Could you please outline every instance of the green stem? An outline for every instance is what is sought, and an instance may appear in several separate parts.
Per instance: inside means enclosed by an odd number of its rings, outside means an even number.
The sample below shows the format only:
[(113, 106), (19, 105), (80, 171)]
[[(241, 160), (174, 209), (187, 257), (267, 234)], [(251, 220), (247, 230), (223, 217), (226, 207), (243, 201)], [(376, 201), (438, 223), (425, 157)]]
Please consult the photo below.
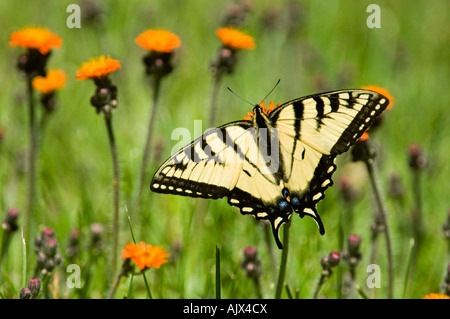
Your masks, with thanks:
[(146, 289), (147, 293), (149, 299), (153, 299), (149, 286), (148, 281), (146, 277), (145, 273), (143, 273), (143, 276)]
[(313, 299), (317, 299), (319, 292), (321, 288), (325, 282), (325, 281), (327, 277), (326, 275), (325, 277), (323, 273), (322, 273), (318, 283), (317, 284), (314, 292)]
[(253, 278), (253, 282), (255, 287), (257, 298), (257, 299), (261, 299), (263, 298), (262, 295), (260, 280), (258, 276)]
[(214, 127), (216, 119), (217, 113), (217, 98), (220, 86), (221, 80), (221, 75), (220, 71), (218, 71), (219, 73), (215, 75), (214, 76), (214, 77), (211, 100), (210, 108), (209, 127)]
[(37, 136), (37, 130), (35, 118), (36, 117), (35, 113), (34, 92), (32, 85), (32, 77), (28, 75), (27, 82), (27, 89), (29, 121), (29, 129), (30, 147), (28, 161), (28, 182), (27, 203), (25, 217), (25, 240), (30, 243), (31, 230), (33, 218), (33, 214), (35, 191), (36, 158), (37, 144), (38, 141)]
[(221, 299), (221, 288), (220, 271), (220, 249), (217, 245), (216, 248), (216, 299)]
[(370, 160), (365, 161), (369, 174), (370, 181), (373, 189), (378, 212), (381, 222), (384, 227), (384, 232), (386, 240), (386, 247), (387, 249), (389, 286), (388, 291), (388, 298), (393, 298), (393, 278), (394, 274), (393, 267), (393, 261), (392, 248), (390, 234), (386, 216), (387, 210), (384, 208), (376, 177), (376, 174), (373, 163), (373, 159), (368, 159)]
[(146, 182), (147, 173), (147, 168), (151, 153), (152, 147), (152, 140), (154, 125), (156, 117), (158, 105), (159, 97), (160, 90), (161, 78), (155, 78), (153, 84), (153, 98), (152, 107), (148, 124), (144, 150), (141, 165), (140, 173), (140, 177), (137, 196), (134, 209), (135, 213), (139, 209), (141, 200), (142, 193)]
[(276, 290), (275, 299), (280, 299), (284, 283), (285, 276), (287, 263), (289, 244), (289, 237), (290, 221), (289, 221), (287, 222), (286, 222), (283, 228), (283, 246), (280, 266), (279, 273)]
[(122, 272), (120, 272), (113, 283), (108, 294), (108, 299), (113, 299), (118, 286), (123, 275)]
[(412, 259), (415, 242), (413, 238), (411, 238), (409, 242), (409, 252), (407, 262), (407, 267), (405, 271), (405, 273), (403, 289), (402, 299), (405, 299), (408, 283), (411, 266), (411, 261)]
[(113, 227), (113, 231), (111, 263), (111, 276), (114, 276), (116, 272), (116, 264), (118, 251), (119, 231), (119, 178), (120, 180), (119, 171), (119, 165), (117, 149), (112, 124), (112, 118), (111, 114), (105, 114), (105, 119), (111, 151), (113, 166)]
[(0, 260), (0, 264), (1, 266), (8, 249), (12, 233), (11, 231), (6, 231), (6, 229), (3, 233), (1, 245)]
[(413, 190), (415, 202), (415, 207), (413, 210), (413, 217), (412, 215), (413, 223), (413, 228), (415, 236), (415, 239), (418, 245), (421, 243), (421, 238), (423, 233), (422, 210), (422, 203), (421, 180), (421, 172), (418, 168), (413, 171)]

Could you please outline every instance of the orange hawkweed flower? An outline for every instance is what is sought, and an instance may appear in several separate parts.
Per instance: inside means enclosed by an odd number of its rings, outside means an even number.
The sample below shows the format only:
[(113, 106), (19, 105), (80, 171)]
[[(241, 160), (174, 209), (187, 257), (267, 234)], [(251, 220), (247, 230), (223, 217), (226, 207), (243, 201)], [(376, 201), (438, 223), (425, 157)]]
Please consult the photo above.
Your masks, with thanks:
[(40, 92), (44, 94), (49, 94), (57, 90), (62, 89), (66, 82), (66, 75), (64, 71), (60, 70), (48, 70), (46, 77), (41, 76), (37, 76), (33, 78), (32, 83), (33, 88)]
[(150, 267), (160, 268), (161, 265), (168, 262), (167, 257), (168, 259), (169, 255), (162, 247), (158, 246), (153, 246), (140, 241), (138, 245), (131, 243), (127, 244), (124, 250), (123, 249), (121, 259), (131, 259), (136, 264), (138, 268), (142, 270), (146, 268), (152, 268)]
[(88, 62), (84, 62), (76, 73), (76, 79), (81, 80), (90, 78), (91, 79), (100, 78), (105, 76), (112, 72), (113, 72), (120, 68), (120, 62), (110, 57), (105, 57), (103, 54), (102, 56), (91, 58)]
[(52, 48), (59, 48), (62, 44), (62, 39), (56, 34), (50, 32), (47, 28), (41, 27), (27, 27), (20, 30), (11, 33), (10, 38), (9, 45), (12, 47), (21, 47), (27, 49), (34, 49), (39, 50), (40, 53), (44, 55), (48, 53)]
[(177, 35), (168, 31), (164, 30), (153, 30), (149, 29), (138, 35), (138, 36), (135, 40), (136, 44), (137, 44), (144, 49), (163, 53), (170, 53), (176, 48), (181, 47), (181, 42)]
[[(265, 114), (269, 114), (275, 109), (281, 105), (282, 104), (277, 104), (275, 107), (275, 104), (272, 100), (269, 104), (269, 106), (267, 109), (264, 101), (263, 100), (260, 104), (260, 105), (262, 109)], [(242, 120), (251, 121), (254, 114), (253, 111), (249, 111), (247, 114)]]
[(358, 140), (358, 143), (363, 143), (369, 139), (369, 133), (368, 135), (367, 131), (365, 131)]
[(450, 299), (450, 297), (446, 295), (442, 294), (435, 293), (431, 293), (427, 295), (422, 298), (423, 299)]
[(361, 88), (363, 89), (373, 91), (379, 93), (383, 95), (389, 99), (389, 104), (387, 107), (387, 109), (389, 109), (393, 107), (394, 99), (394, 97), (390, 94), (388, 90), (382, 87), (381, 87), (374, 85), (368, 85)]
[(234, 28), (230, 27), (223, 27), (225, 28), (220, 28), (216, 30), (216, 34), (219, 38), (223, 44), (225, 46), (233, 50), (245, 49), (250, 50), (254, 49), (255, 47), (254, 39), (250, 36)]

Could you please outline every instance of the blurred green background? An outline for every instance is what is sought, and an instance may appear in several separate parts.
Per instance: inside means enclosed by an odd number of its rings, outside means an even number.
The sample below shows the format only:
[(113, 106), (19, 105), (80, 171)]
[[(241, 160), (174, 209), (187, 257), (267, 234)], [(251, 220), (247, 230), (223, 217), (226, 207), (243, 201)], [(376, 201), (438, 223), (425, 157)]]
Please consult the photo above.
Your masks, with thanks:
[[(264, 232), (250, 216), (242, 216), (224, 200), (211, 201), (151, 193), (148, 187), (144, 190), (142, 212), (129, 211), (135, 194), (151, 103), (152, 93), (141, 59), (146, 52), (134, 43), (135, 36), (149, 28), (166, 28), (180, 37), (183, 46), (175, 51), (175, 71), (163, 81), (154, 137), (154, 147), (147, 185), (157, 168), (169, 155), (177, 140), (171, 140), (171, 132), (178, 127), (188, 128), (194, 135), (194, 120), (203, 120), (206, 130), (212, 86), (209, 65), (221, 45), (214, 30), (221, 26), (232, 5), (243, 3), (223, 0), (81, 1), (31, 1), (0, 1), (0, 39), (3, 44), (0, 54), (0, 127), (3, 133), (0, 143), (0, 213), (12, 207), (25, 211), (26, 181), (26, 160), (28, 138), (25, 82), (18, 77), (15, 62), (22, 49), (7, 47), (10, 33), (28, 25), (42, 25), (61, 36), (64, 42), (60, 49), (53, 50), (47, 68), (62, 68), (69, 75), (66, 87), (58, 94), (59, 106), (52, 116), (44, 133), (38, 164), (36, 225), (54, 227), (62, 254), (70, 230), (77, 227), (82, 233), (80, 263), (88, 254), (89, 224), (100, 221), (105, 227), (105, 259), (108, 254), (112, 215), (112, 167), (104, 120), (88, 102), (95, 88), (91, 81), (76, 81), (73, 76), (81, 63), (94, 56), (105, 54), (119, 60), (123, 68), (110, 76), (119, 89), (119, 105), (113, 116), (120, 160), (121, 178), (121, 247), (132, 241), (127, 220), (129, 214), (137, 240), (163, 246), (175, 259), (158, 270), (150, 269), (148, 278), (156, 298), (214, 298), (215, 246), (221, 247), (222, 296), (226, 298), (255, 298), (254, 287), (240, 268), (243, 248), (250, 245), (258, 247), (263, 269), (261, 281), (264, 298), (273, 298), (277, 278), (264, 239)], [(431, 292), (439, 292), (449, 260), (448, 244), (441, 231), (450, 206), (449, 165), (450, 134), (449, 53), (448, 1), (277, 1), (253, 0), (241, 26), (256, 41), (256, 50), (240, 52), (236, 71), (224, 79), (219, 95), (218, 125), (241, 119), (250, 107), (228, 92), (227, 86), (246, 99), (258, 103), (280, 78), (281, 82), (269, 98), (277, 103), (322, 91), (360, 87), (371, 83), (386, 88), (395, 99), (393, 108), (385, 113), (382, 125), (370, 136), (378, 146), (378, 176), (387, 208), (393, 246), (395, 277), (394, 297), (401, 298), (403, 293), (409, 241), (412, 235), (411, 212), (415, 204), (412, 173), (408, 165), (408, 148), (411, 143), (420, 143), (430, 163), (422, 174), (423, 218), (425, 233), (421, 247), (412, 265), (405, 297), (420, 298)], [(370, 237), (374, 208), (371, 189), (361, 165), (351, 164), (351, 155), (340, 156), (334, 184), (318, 207), (327, 232), (321, 237), (312, 219), (293, 217), (286, 283), (301, 298), (310, 298), (320, 275), (320, 259), (332, 250), (341, 249), (342, 236), (354, 233), (361, 236), (363, 258), (357, 272), (357, 282), (370, 297), (387, 297), (387, 267), (384, 237), (380, 237), (377, 260), (382, 272), (382, 288), (370, 291), (365, 285), (371, 249)], [(0, 276), (0, 294), (10, 297), (21, 289), (21, 240), (16, 233)], [(86, 288), (90, 297), (105, 297), (108, 288), (105, 282), (108, 275), (99, 261)], [(344, 203), (336, 181), (345, 173), (352, 181), (360, 197), (350, 204)], [(67, 5), (79, 3), (84, 17), (80, 29), (66, 27)], [(381, 7), (381, 29), (367, 28), (368, 6), (373, 2)], [(389, 195), (389, 179), (396, 173), (403, 183), (404, 195), (400, 201)], [(328, 298), (338, 298), (338, 275), (334, 275), (320, 292)], [(134, 278), (135, 298), (146, 297), (142, 278)], [(115, 297), (124, 296), (127, 288), (124, 279)], [(62, 296), (77, 297), (76, 292), (63, 289)], [(338, 274), (349, 270), (342, 261)], [(273, 246), (277, 267), (280, 252)], [(353, 223), (347, 223), (347, 214), (352, 214)], [(60, 281), (67, 275), (62, 267)]]

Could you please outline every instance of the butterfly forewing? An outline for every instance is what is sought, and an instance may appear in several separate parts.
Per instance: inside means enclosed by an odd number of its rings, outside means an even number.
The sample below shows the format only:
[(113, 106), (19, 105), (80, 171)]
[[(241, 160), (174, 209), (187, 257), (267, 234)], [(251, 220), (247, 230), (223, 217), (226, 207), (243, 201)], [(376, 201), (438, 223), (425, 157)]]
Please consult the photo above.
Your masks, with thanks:
[(239, 124), (229, 124), (212, 130), (204, 134), (182, 149), (171, 156), (158, 170), (154, 176), (151, 185), (151, 190), (156, 192), (207, 198), (220, 198), (227, 195), (231, 189), (235, 187), (239, 175), (242, 170), (243, 160), (244, 153), (239, 149), (236, 149), (235, 145), (246, 145), (240, 141), (245, 139), (247, 134), (246, 129), (250, 127), (249, 123), (245, 122), (239, 122)]

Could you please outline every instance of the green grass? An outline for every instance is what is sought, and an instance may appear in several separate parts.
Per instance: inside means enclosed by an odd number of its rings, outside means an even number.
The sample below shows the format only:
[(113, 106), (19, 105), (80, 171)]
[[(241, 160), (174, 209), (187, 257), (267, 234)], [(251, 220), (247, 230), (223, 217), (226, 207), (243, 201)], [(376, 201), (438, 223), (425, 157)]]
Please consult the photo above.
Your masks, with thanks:
[[(177, 258), (159, 269), (146, 271), (153, 298), (215, 298), (216, 247), (220, 247), (221, 298), (256, 298), (253, 284), (240, 267), (245, 245), (257, 246), (262, 263), (261, 283), (263, 298), (274, 298), (280, 254), (273, 242), (276, 264), (272, 265), (263, 230), (250, 216), (242, 216), (224, 200), (212, 201), (152, 193), (147, 186), (144, 192), (141, 212), (131, 211), (139, 178), (139, 170), (152, 94), (141, 60), (145, 52), (134, 43), (134, 38), (147, 28), (166, 28), (179, 35), (183, 45), (176, 52), (176, 69), (163, 81), (154, 139), (160, 151), (154, 151), (147, 182), (178, 141), (170, 138), (176, 127), (187, 127), (194, 135), (194, 120), (202, 119), (206, 130), (212, 81), (207, 67), (221, 45), (214, 32), (226, 12), (228, 1), (101, 1), (102, 14), (98, 23), (83, 22), (80, 29), (66, 28), (66, 6), (74, 1), (30, 1), (24, 8), (5, 0), (0, 5), (0, 42), (7, 44), (10, 33), (30, 24), (44, 25), (63, 38), (63, 46), (52, 53), (47, 67), (64, 69), (68, 75), (67, 85), (58, 95), (59, 105), (45, 130), (38, 161), (37, 199), (34, 220), (33, 238), (45, 225), (55, 230), (63, 260), (58, 269), (61, 298), (104, 298), (109, 290), (109, 262), (112, 225), (112, 167), (104, 120), (88, 102), (95, 89), (92, 81), (78, 81), (73, 78), (79, 65), (91, 57), (106, 54), (121, 61), (122, 68), (110, 76), (119, 89), (119, 106), (114, 112), (113, 121), (117, 139), (121, 173), (120, 248), (132, 241), (127, 219), (129, 215), (136, 240), (162, 246), (174, 256), (175, 246), (182, 245)], [(422, 177), (424, 238), (421, 248), (412, 261), (405, 298), (420, 298), (431, 292), (439, 292), (449, 260), (448, 243), (441, 232), (448, 210), (450, 133), (448, 88), (449, 75), (447, 14), (450, 8), (448, 1), (395, 1), (381, 1), (381, 29), (369, 29), (366, 25), (368, 1), (300, 2), (298, 19), (290, 23), (291, 1), (268, 1), (256, 1), (242, 28), (255, 38), (256, 50), (241, 53), (235, 73), (225, 78), (219, 96), (219, 124), (242, 118), (250, 107), (225, 90), (227, 86), (246, 99), (258, 103), (280, 78), (281, 82), (269, 98), (277, 103), (321, 91), (375, 84), (387, 88), (395, 98), (394, 107), (385, 113), (383, 124), (370, 137), (379, 144), (377, 168), (392, 237), (395, 277), (394, 298), (402, 298), (412, 233), (411, 211), (415, 203), (407, 150), (410, 143), (417, 141), (425, 151), (429, 164)], [(345, 154), (339, 158), (338, 170), (334, 177), (335, 186), (326, 191), (326, 197), (318, 206), (327, 233), (321, 237), (312, 219), (293, 216), (290, 231), (290, 249), (285, 281), (292, 293), (300, 298), (311, 298), (320, 276), (320, 259), (339, 247), (339, 228), (345, 236), (354, 232), (362, 237), (362, 260), (357, 270), (357, 282), (369, 297), (387, 298), (387, 267), (384, 237), (379, 238), (377, 262), (381, 268), (381, 289), (367, 289), (365, 285), (371, 250), (370, 231), (374, 210), (373, 196), (361, 163), (348, 166), (352, 156)], [(5, 47), (0, 53), (1, 68), (0, 123), (4, 136), (0, 143), (0, 213), (16, 206), (20, 211), (19, 226), (24, 225), (27, 182), (26, 160), (28, 141), (25, 82), (18, 77), (15, 62), (22, 49)], [(7, 257), (0, 267), (0, 296), (15, 299), (27, 278), (22, 277), (22, 242), (19, 229), (11, 240)], [(65, 288), (67, 259), (65, 253), (69, 231), (77, 227), (81, 233), (79, 262), (84, 287), (80, 290)], [(343, 202), (336, 183), (342, 174), (351, 174), (360, 196), (352, 205), (352, 225), (345, 221), (350, 210)], [(94, 222), (101, 222), (105, 229), (102, 254), (87, 268), (91, 257), (89, 227)], [(389, 195), (389, 176), (395, 172), (402, 178), (405, 192), (403, 206)], [(339, 298), (337, 270), (319, 293), (329, 298)], [(147, 293), (142, 276), (133, 276), (133, 298), (147, 298)], [(122, 280), (115, 297), (130, 295), (128, 281)], [(35, 256), (28, 241), (28, 277), (34, 268)], [(345, 273), (349, 268), (341, 261), (340, 272)]]

